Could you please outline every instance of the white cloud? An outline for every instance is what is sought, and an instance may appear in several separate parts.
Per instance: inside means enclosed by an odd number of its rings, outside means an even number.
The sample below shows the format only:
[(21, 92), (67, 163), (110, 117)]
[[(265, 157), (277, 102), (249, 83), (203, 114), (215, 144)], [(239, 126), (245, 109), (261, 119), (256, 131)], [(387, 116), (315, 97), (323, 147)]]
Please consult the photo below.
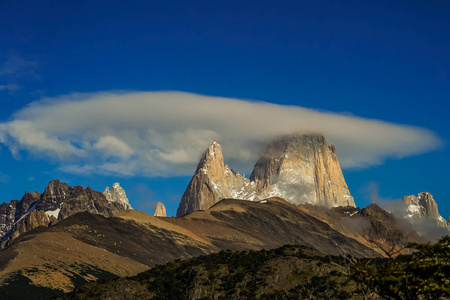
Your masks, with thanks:
[[(9, 145), (14, 155), (19, 150), (26, 150), (35, 154), (43, 154), (61, 159), (66, 159), (74, 155), (82, 157), (86, 154), (84, 150), (75, 147), (70, 140), (54, 136), (49, 136), (48, 132), (44, 129), (36, 128), (32, 120), (16, 120), (9, 123), (0, 124), (0, 142)], [(55, 126), (59, 126), (56, 123)]]
[(133, 150), (123, 141), (115, 136), (107, 135), (108, 136), (104, 136), (100, 137), (98, 141), (94, 144), (94, 148), (95, 148), (103, 152), (108, 156), (115, 157), (113, 156), (126, 158), (133, 154)]
[(13, 151), (25, 150), (34, 155), (43, 155), (60, 160), (61, 169), (67, 172), (96, 172), (120, 175), (172, 176), (192, 173), (202, 153), (214, 138), (223, 145), (225, 158), (236, 168), (248, 172), (260, 153), (261, 145), (280, 135), (295, 133), (321, 133), (336, 146), (341, 165), (345, 168), (364, 167), (381, 163), (388, 157), (400, 158), (435, 150), (441, 141), (434, 133), (426, 129), (345, 115), (321, 112), (296, 106), (285, 106), (263, 102), (256, 102), (178, 92), (104, 92), (106, 93), (74, 94), (34, 102), (17, 112), (10, 122), (0, 123), (0, 142), (6, 145)]

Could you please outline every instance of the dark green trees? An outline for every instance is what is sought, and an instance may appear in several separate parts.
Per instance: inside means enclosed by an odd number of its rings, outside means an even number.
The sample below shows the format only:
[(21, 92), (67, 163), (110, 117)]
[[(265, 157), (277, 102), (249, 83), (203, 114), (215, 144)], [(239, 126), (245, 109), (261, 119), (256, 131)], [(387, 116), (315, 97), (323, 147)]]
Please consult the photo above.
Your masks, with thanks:
[(387, 299), (450, 299), (450, 237), (446, 236), (433, 245), (427, 244), (411, 244), (410, 247), (416, 250), (413, 254), (387, 259), (360, 260), (352, 266), (350, 274), (351, 278), (361, 284), (361, 293), (366, 294), (371, 291)]

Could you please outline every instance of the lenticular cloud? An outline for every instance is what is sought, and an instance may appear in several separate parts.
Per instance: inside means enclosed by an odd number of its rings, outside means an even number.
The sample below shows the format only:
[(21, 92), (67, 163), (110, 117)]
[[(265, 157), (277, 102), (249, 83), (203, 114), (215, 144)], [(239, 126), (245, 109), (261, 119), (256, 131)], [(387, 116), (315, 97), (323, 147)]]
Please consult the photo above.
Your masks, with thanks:
[(330, 143), (335, 143), (342, 168), (360, 168), (382, 163), (387, 157), (400, 158), (435, 150), (441, 142), (435, 134), (427, 129), (332, 113), (326, 113), (296, 106), (286, 106), (270, 103), (200, 95), (181, 92), (104, 92), (102, 93), (74, 94), (44, 99), (30, 104), (13, 115), (11, 121), (0, 123), (0, 142), (8, 147), (13, 154), (24, 153), (38, 159), (50, 159), (60, 164), (60, 169), (70, 173), (83, 173), (88, 172), (119, 175), (174, 176), (192, 173), (201, 154), (214, 139), (221, 143), (227, 160), (232, 162), (234, 167), (244, 171), (249, 170), (259, 155), (261, 146), (277, 136), (296, 133), (322, 133)]

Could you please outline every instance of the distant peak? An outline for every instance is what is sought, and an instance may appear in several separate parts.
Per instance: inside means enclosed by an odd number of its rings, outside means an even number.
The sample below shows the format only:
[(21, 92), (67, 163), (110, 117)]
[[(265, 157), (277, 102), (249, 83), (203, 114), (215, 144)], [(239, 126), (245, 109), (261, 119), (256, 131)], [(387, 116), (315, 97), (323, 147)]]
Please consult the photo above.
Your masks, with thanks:
[(166, 217), (166, 209), (163, 203), (161, 202), (157, 202), (153, 216), (158, 217)]
[(104, 190), (103, 194), (108, 201), (111, 202), (116, 202), (121, 203), (124, 207), (126, 209), (132, 209), (130, 205), (124, 189), (122, 188), (118, 182), (117, 182), (112, 185), (111, 191), (108, 186)]
[(442, 222), (440, 221), (442, 218), (439, 213), (437, 204), (434, 199), (432, 195), (428, 192), (421, 192), (416, 196), (412, 195), (403, 197), (403, 201), (407, 206), (408, 217), (411, 218), (422, 219), (420, 218), (429, 217), (439, 220), (440, 223), (446, 223), (445, 220)]

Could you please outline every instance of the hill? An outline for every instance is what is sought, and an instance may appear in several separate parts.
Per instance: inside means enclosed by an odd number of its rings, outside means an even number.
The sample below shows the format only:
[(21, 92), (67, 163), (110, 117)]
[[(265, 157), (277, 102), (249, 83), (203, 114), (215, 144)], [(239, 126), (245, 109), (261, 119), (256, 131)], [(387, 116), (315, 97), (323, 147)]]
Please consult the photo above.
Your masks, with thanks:
[(92, 283), (81, 287), (62, 299), (297, 299), (301, 298), (308, 299), (363, 299), (358, 293), (356, 284), (347, 278), (348, 260), (342, 257), (324, 255), (312, 249), (301, 246), (284, 246), (273, 250), (247, 251), (238, 252), (224, 251), (183, 261), (179, 261), (155, 267), (136, 276), (103, 282)]

